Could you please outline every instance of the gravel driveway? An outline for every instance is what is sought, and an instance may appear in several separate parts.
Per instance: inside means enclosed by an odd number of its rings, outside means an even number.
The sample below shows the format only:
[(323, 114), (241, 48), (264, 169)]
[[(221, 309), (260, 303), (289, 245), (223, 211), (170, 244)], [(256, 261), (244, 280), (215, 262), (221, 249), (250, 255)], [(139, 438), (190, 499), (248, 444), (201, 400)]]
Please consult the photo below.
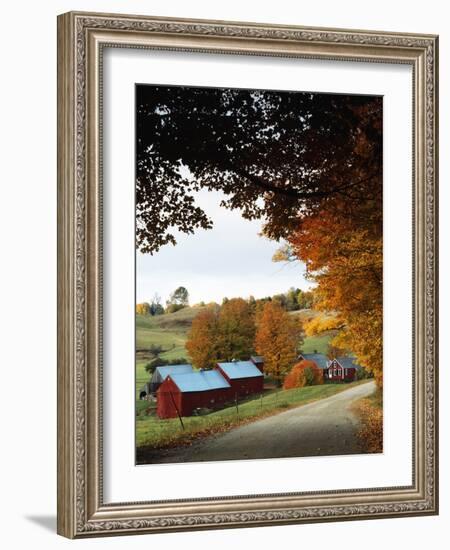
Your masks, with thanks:
[(219, 460), (272, 458), (329, 455), (356, 454), (360, 451), (356, 438), (358, 422), (350, 407), (354, 401), (372, 394), (375, 389), (375, 383), (370, 381), (327, 398), (268, 417), (234, 429), (229, 432), (210, 437), (195, 443), (189, 447), (181, 447), (165, 451), (157, 457), (148, 457), (148, 463), (215, 461)]

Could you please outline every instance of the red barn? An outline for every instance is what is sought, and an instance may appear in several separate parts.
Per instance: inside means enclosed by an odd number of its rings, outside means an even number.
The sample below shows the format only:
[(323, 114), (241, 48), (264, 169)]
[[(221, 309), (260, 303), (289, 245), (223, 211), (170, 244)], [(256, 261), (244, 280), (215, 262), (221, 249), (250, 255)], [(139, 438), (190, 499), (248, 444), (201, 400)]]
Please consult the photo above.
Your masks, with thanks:
[(159, 387), (157, 391), (157, 414), (159, 418), (173, 418), (180, 414), (180, 416), (191, 416), (194, 410), (198, 408), (214, 408), (233, 398), (231, 391), (231, 386), (218, 370), (212, 370), (210, 371), (202, 371), (180, 374), (170, 374)]
[(264, 377), (262, 373), (254, 363), (250, 361), (234, 361), (232, 362), (222, 362), (217, 364), (216, 370), (220, 372), (230, 385), (231, 387), (233, 398), (238, 397), (244, 397), (251, 394), (263, 392)]
[(262, 373), (264, 373), (264, 358), (261, 356), (251, 356), (250, 359), (251, 362), (255, 364)]

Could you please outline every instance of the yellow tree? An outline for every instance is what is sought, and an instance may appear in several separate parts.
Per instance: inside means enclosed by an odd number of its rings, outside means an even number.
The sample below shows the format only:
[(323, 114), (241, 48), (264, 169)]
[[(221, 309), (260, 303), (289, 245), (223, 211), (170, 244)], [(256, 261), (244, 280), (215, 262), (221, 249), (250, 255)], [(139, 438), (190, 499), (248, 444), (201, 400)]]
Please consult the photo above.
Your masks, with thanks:
[(258, 318), (255, 342), (255, 348), (258, 353), (264, 357), (264, 368), (266, 373), (271, 375), (276, 380), (278, 385), (281, 386), (283, 380), (286, 375), (291, 369), (295, 362), (297, 357), (297, 349), (300, 342), (301, 332), (301, 328), (300, 324), (296, 318), (288, 314), (279, 303), (271, 301), (265, 304)]
[(334, 330), (339, 330), (343, 328), (343, 323), (341, 319), (337, 316), (328, 316), (320, 314), (318, 316), (314, 317), (304, 324), (304, 331), (307, 336), (314, 336), (321, 333)]
[(200, 369), (210, 369), (214, 367), (217, 360), (217, 345), (218, 315), (215, 307), (210, 307), (200, 312), (193, 320), (191, 328), (188, 334), (188, 338), (185, 346), (191, 358), (193, 365)]
[(136, 313), (142, 315), (146, 315), (150, 314), (150, 304), (146, 302), (138, 304), (136, 304)]
[(245, 300), (241, 298), (234, 298), (227, 301), (221, 307), (218, 318), (218, 334), (217, 347), (220, 359), (230, 361), (234, 359), (248, 359), (254, 351), (255, 327), (255, 318), (252, 306)]
[[(306, 263), (308, 273), (318, 284), (315, 294), (317, 300), (316, 307), (326, 311), (338, 311), (336, 322), (341, 322), (343, 328), (331, 342), (333, 346), (350, 351), (355, 354), (358, 362), (374, 375), (378, 385), (382, 387), (382, 365), (383, 293), (382, 278), (383, 272), (381, 208), (368, 201), (365, 211), (355, 212), (351, 215), (344, 215), (346, 204), (334, 201), (333, 205), (304, 217), (301, 221), (298, 230), (289, 238), (292, 248), (298, 258)], [(338, 215), (340, 206), (342, 206), (342, 215)]]

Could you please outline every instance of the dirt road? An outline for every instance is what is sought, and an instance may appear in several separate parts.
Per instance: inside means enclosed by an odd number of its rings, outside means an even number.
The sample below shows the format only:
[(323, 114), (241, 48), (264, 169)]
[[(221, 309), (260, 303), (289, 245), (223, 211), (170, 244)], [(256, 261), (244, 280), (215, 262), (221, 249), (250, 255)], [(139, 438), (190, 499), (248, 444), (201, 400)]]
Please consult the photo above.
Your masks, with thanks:
[(347, 390), (325, 399), (262, 419), (235, 429), (227, 433), (209, 437), (196, 443), (189, 447), (181, 447), (163, 451), (159, 456), (148, 457), (148, 463), (179, 462), (193, 462), (238, 459), (275, 458), (287, 457), (352, 454), (360, 452), (355, 435), (359, 422), (351, 410), (351, 404), (356, 400), (369, 395), (375, 390), (375, 383), (370, 381)]

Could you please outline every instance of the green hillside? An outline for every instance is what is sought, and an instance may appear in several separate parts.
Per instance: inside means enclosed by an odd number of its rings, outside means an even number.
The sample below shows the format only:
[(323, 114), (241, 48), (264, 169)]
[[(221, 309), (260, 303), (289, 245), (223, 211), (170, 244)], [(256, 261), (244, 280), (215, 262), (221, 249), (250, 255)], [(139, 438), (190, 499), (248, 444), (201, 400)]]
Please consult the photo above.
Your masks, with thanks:
[(193, 318), (207, 306), (199, 307), (188, 307), (174, 313), (155, 316), (136, 315), (136, 346), (138, 357), (145, 358), (146, 352), (152, 345), (162, 346), (164, 352), (160, 354), (160, 357), (168, 360), (188, 356), (184, 346), (187, 338), (187, 334), (191, 326)]

